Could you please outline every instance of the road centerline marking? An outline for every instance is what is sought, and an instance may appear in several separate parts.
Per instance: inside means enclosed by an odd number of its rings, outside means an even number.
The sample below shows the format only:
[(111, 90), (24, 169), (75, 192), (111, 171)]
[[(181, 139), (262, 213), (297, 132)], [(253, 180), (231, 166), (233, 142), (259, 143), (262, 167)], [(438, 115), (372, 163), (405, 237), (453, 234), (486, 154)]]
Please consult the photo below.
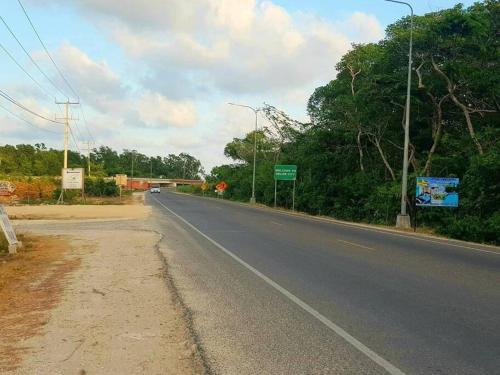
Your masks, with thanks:
[(279, 226), (284, 226), (282, 225), (284, 224), (280, 223), (273, 221), (269, 221), (272, 223)]
[(370, 250), (375, 251), (373, 250), (377, 250), (376, 249), (366, 246), (356, 243), (344, 240), (338, 239), (336, 240), (340, 242), (341, 242), (354, 246)]
[[(500, 251), (488, 250), (453, 242), (459, 242), (460, 240), (449, 238), (439, 238), (435, 237), (427, 238), (421, 237), (414, 235), (396, 232), (396, 230), (370, 227), (354, 222), (352, 223), (342, 222), (335, 219), (315, 217), (301, 213), (293, 213), (277, 210), (272, 211), (269, 207), (262, 208), (260, 207), (250, 207), (246, 204), (227, 200), (223, 200), (223, 204), (234, 204), (247, 209), (259, 210), (301, 219), (306, 220), (343, 226), (361, 230), (369, 231), (396, 236), (414, 240), (423, 241), (455, 247), (462, 248), (495, 255), (500, 256)], [(212, 198), (200, 197), (195, 195), (191, 195), (192, 197), (200, 199), (216, 199)], [(476, 245), (487, 247), (496, 247), (488, 244), (478, 244)], [(174, 194), (185, 195), (189, 194), (174, 193)]]
[(169, 212), (194, 231), (206, 239), (224, 253), (232, 258), (238, 263), (251, 272), (260, 278), (265, 282), (322, 323), (350, 344), (359, 351), (381, 367), (385, 369), (390, 375), (406, 375), (403, 371), (398, 368), (372, 350), (339, 326), (331, 321), (319, 312), (261, 272), (237, 256), (206, 234), (201, 231), (188, 221), (162, 203), (156, 197), (151, 197), (158, 203)]

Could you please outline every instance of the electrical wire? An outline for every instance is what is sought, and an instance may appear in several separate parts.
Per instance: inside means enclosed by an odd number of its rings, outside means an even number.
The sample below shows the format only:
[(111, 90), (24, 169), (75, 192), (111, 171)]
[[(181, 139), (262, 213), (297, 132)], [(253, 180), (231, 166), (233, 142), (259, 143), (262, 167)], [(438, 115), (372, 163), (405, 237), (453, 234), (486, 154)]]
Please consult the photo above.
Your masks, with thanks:
[(63, 96), (68, 97), (63, 91), (58, 88), (55, 84), (40, 67), (38, 64), (32, 57), (20, 41), (1, 15), (0, 14), (0, 19), (9, 32), (13, 37), (24, 52), (39, 71), (51, 84), (56, 90), (57, 91), (63, 95)]
[(27, 75), (45, 94), (49, 98), (53, 99), (49, 92), (25, 69), (15, 58), (5, 47), (2, 43), (0, 43), (0, 47), (9, 58)]
[(32, 110), (18, 102), (2, 90), (0, 88), (0, 96), (11, 102), (11, 103), (28, 112), (35, 116), (36, 116), (50, 122), (59, 124), (63, 124), (63, 123), (50, 119)]
[[(77, 137), (82, 144), (84, 141), (84, 137), (82, 136), (82, 132), (81, 132), (79, 127), (77, 121), (79, 121), (79, 117), (78, 119), (75, 119), (74, 125), (76, 130), (77, 136)], [(73, 117), (73, 113), (71, 113), (71, 117)]]
[(36, 125), (16, 114), (11, 111), (6, 107), (0, 104), (0, 108), (1, 108), (7, 112), (12, 116), (19, 120), (24, 122), (30, 126), (39, 130), (40, 130), (54, 134), (58, 134), (57, 132), (46, 129)]
[[(17, 0), (24, 13), (27, 19), (37, 38), (44, 50), (46, 54), (49, 58), (62, 79), (66, 84), (73, 94), (79, 99), (79, 95), (70, 83), (61, 70), (51, 55), (37, 30), (28, 13), (26, 9), (22, 4), (21, 0)], [(88, 134), (95, 144), (95, 140), (89, 129), (85, 114), (81, 104), (80, 109), (84, 121), (83, 123), (85, 127)], [(78, 129), (81, 138), (82, 138), (81, 133)]]
[(68, 126), (70, 133), (71, 137), (76, 148), (81, 155), (82, 153), (82, 152), (77, 143), (72, 130), (71, 127), (72, 126)]
[(68, 87), (77, 98), (79, 98), (79, 96), (66, 78), (61, 71), (50, 54), (31, 20), (25, 8), (21, 2), (22, 1), (18, 0), (18, 2), (24, 13), (33, 30), (37, 37), (45, 52), (51, 61), (57, 71), (61, 77)]
[(80, 111), (81, 111), (84, 122), (85, 127), (87, 131), (87, 132), (92, 140), (92, 141), (95, 145), (96, 143), (95, 139), (90, 131), (84, 110), (83, 108), (83, 104), (80, 103)]
[[(37, 38), (59, 75), (73, 94), (78, 98), (80, 98), (76, 91), (65, 76), (51, 55), (37, 30), (21, 0), (17, 1)], [(24, 47), (13, 31), (0, 15), (0, 19), (4, 25), (20, 46), (32, 62), (57, 91), (67, 97), (66, 93), (61, 90), (55, 84), (40, 67), (34, 60)], [(83, 124), (88, 134), (95, 144), (95, 139), (90, 131), (82, 105), (80, 103), (80, 110), (84, 120)], [(32, 111), (16, 102), (14, 103), (12, 98), (1, 95), (10, 101), (19, 106), (23, 109), (38, 116), (34, 111)], [(75, 122), (75, 127), (81, 141), (83, 138), (82, 133)], [(71, 134), (76, 147), (78, 147), (72, 130)], [(38, 86), (42, 87), (39, 83)], [(27, 72), (23, 68), (23, 71)]]

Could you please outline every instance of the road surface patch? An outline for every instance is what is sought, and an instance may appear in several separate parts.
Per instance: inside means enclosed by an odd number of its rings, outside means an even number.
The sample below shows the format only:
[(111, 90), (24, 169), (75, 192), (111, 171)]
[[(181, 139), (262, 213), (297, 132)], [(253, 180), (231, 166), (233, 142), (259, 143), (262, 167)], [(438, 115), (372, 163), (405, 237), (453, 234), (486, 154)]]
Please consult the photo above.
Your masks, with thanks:
[(203, 237), (248, 270), (257, 276), (298, 306), (318, 320), (358, 350), (392, 375), (404, 375), (404, 372), (376, 353), (339, 326), (331, 321), (312, 307), (255, 268), (250, 265), (197, 228), (192, 224), (175, 212), (169, 208), (157, 199), (153, 197), (156, 202), (190, 228)]

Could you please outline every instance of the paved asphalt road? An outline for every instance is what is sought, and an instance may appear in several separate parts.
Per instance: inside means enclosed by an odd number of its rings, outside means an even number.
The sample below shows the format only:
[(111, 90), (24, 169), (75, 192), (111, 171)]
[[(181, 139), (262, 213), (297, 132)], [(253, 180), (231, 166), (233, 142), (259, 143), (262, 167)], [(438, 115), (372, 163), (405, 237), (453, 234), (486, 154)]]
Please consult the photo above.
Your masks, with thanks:
[(500, 252), (494, 248), (451, 241), (421, 238), (284, 214), (222, 201), (164, 192), (147, 196), (147, 202), (153, 206), (158, 229), (166, 235), (166, 255), (180, 292), (193, 315), (193, 323), (213, 371), (222, 374), (300, 374), (500, 374)]

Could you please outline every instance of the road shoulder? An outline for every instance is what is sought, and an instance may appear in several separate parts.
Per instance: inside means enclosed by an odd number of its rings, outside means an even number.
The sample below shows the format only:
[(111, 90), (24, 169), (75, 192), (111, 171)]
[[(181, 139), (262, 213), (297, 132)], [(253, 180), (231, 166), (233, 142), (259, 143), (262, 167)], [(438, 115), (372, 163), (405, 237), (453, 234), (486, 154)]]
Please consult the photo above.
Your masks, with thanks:
[[(56, 243), (59, 249), (37, 273), (17, 280), (15, 285), (5, 285), (0, 290), (0, 295), (7, 290), (21, 289), (25, 292), (23, 299), (4, 307), (0, 322), (0, 352), (18, 356), (0, 365), (0, 372), (8, 374), (119, 374), (202, 374), (206, 372), (196, 344), (192, 337), (183, 308), (169, 281), (165, 262), (158, 256), (157, 247), (162, 235), (148, 230), (129, 230), (122, 220), (115, 229), (112, 221), (98, 230), (87, 228), (85, 224), (74, 226), (60, 222), (43, 225), (23, 225), (22, 231), (29, 236), (36, 236), (42, 244)], [(31, 324), (32, 330), (21, 329), (12, 331), (12, 323), (17, 320), (22, 327)], [(3, 334), (8, 331), (18, 336), (15, 341)], [(44, 245), (39, 251), (50, 250)], [(39, 309), (39, 319), (33, 319)]]

